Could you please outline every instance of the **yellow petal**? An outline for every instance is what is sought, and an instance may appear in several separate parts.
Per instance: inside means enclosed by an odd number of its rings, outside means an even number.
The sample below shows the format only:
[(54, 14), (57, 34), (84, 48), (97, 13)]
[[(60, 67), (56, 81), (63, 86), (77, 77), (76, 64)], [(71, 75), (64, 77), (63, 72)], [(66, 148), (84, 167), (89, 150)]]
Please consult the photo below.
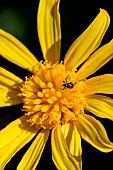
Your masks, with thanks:
[(52, 151), (52, 157), (53, 161), (55, 164), (57, 168), (57, 169), (64, 170), (70, 169), (73, 170), (79, 170), (81, 169), (75, 157), (70, 154), (68, 147), (66, 143), (66, 141), (62, 132), (61, 127), (62, 126), (57, 126), (57, 128), (54, 128), (52, 131), (51, 141)]
[(91, 56), (82, 66), (78, 71), (77, 74), (77, 76), (79, 80), (82, 79), (83, 79), (89, 76), (94, 73), (98, 70), (110, 60), (113, 58), (113, 40), (112, 40), (107, 44), (105, 45), (100, 48), (95, 52), (91, 55)]
[(38, 130), (36, 130), (32, 127), (28, 125), (30, 124), (28, 123), (25, 115), (24, 115), (11, 123), (4, 128), (4, 129), (0, 131), (0, 169), (2, 170), (10, 159), (26, 144), (35, 136)]
[(70, 151), (70, 152), (74, 157), (75, 155), (75, 157), (78, 162), (78, 163), (82, 169), (82, 153), (81, 140), (80, 133), (79, 135), (78, 131), (75, 126), (74, 127), (72, 123), (67, 123), (63, 125), (62, 126), (62, 131), (68, 147)]
[(45, 129), (42, 129), (39, 133), (34, 141), (28, 150), (23, 157), (20, 163), (17, 168), (17, 170), (23, 170), (27, 169), (25, 170), (30, 169), (28, 170), (32, 169), (34, 170), (36, 167), (39, 161), (43, 151), (49, 135), (49, 130)]
[(19, 88), (20, 84), (24, 81), (12, 73), (1, 67), (0, 68), (0, 84), (6, 87), (10, 87), (11, 88), (19, 91)]
[(113, 150), (113, 142), (112, 144), (108, 138), (107, 134), (104, 127), (103, 126), (100, 122), (91, 116), (85, 114), (83, 115), (79, 115), (79, 116), (75, 122), (75, 126), (76, 126), (82, 138), (92, 145), (93, 146), (99, 150), (103, 152), (109, 152)]
[(20, 97), (18, 96), (19, 92), (19, 91), (14, 90), (10, 88), (5, 87), (0, 85), (0, 107), (2, 107), (14, 105), (22, 103), (22, 101)]
[(32, 67), (38, 62), (37, 60), (29, 50), (18, 40), (10, 34), (0, 29), (0, 55), (2, 56), (11, 62), (19, 66), (32, 72)]
[(113, 99), (110, 98), (102, 95), (89, 95), (91, 96), (87, 96), (87, 102), (88, 106), (86, 106), (86, 110), (87, 110), (92, 113), (99, 117), (103, 118), (107, 118), (113, 120)]
[(94, 20), (84, 32), (76, 39), (67, 52), (67, 53), (64, 60), (65, 65), (68, 70), (72, 69), (74, 70), (88, 58), (91, 53), (97, 49), (100, 44), (105, 33), (109, 25), (110, 21), (109, 15), (108, 14), (105, 10), (101, 9), (100, 8), (100, 12)]
[(17, 104), (22, 103), (22, 102), (19, 96), (18, 97), (19, 92), (20, 94), (19, 85), (24, 81), (18, 77), (10, 72), (6, 70), (1, 67), (0, 68), (0, 107), (8, 106)]
[(106, 74), (98, 76), (97, 76), (89, 79), (84, 82), (88, 85), (87, 86), (84, 93), (86, 94), (84, 95), (87, 95), (97, 93), (112, 94), (113, 94), (113, 74)]
[(60, 0), (41, 0), (39, 4), (38, 15), (38, 19), (37, 17), (38, 23), (37, 22), (38, 29), (38, 33), (39, 39), (43, 54), (44, 58), (44, 59), (48, 59), (46, 60), (51, 61), (52, 64), (58, 62), (59, 62), (60, 57), (61, 39), (60, 21), (59, 8), (59, 4)]

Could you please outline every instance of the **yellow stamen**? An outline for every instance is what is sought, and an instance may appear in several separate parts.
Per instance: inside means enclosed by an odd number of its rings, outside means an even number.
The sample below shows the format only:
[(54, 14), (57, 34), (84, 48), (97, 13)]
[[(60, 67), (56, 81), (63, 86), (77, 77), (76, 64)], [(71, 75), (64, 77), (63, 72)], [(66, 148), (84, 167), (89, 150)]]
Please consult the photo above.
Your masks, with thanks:
[(41, 88), (46, 88), (46, 84), (44, 82), (40, 82), (39, 85)]
[(58, 104), (55, 104), (54, 106), (54, 110), (57, 111), (59, 111), (60, 108)]
[(42, 92), (44, 94), (46, 94), (47, 90), (45, 89), (43, 89)]
[(45, 95), (46, 98), (50, 96), (49, 95), (47, 92)]
[(54, 87), (53, 86), (53, 85), (50, 81), (48, 84), (47, 82), (47, 87), (50, 88)]
[(49, 104), (53, 104), (54, 102), (52, 99), (48, 98), (47, 101)]
[(59, 91), (58, 92), (57, 90), (56, 95), (59, 99), (62, 95), (63, 94)]
[(50, 98), (54, 101), (57, 101), (57, 97), (53, 96)]
[(51, 105), (44, 105), (46, 106), (42, 106), (41, 111), (42, 112), (47, 112), (49, 110), (50, 106)]
[(42, 99), (35, 99), (33, 102), (33, 104), (41, 104), (42, 103)]
[(44, 95), (42, 92), (37, 92), (38, 97), (42, 98)]
[(56, 91), (54, 90), (56, 89), (52, 88), (51, 87), (50, 92), (54, 93)]
[[(21, 96), (24, 104), (23, 109), (26, 113), (26, 116), (28, 116), (28, 121), (31, 125), (36, 127), (37, 128), (48, 128), (50, 129), (60, 124), (64, 124), (68, 122), (76, 120), (78, 115), (84, 113), (84, 108), (87, 104), (86, 99), (83, 93), (84, 89), (86, 86), (84, 82), (82, 81), (77, 81), (76, 77), (76, 73), (72, 71), (66, 71), (64, 66), (63, 63), (51, 65), (48, 61), (43, 62), (39, 62), (34, 68), (32, 77), (26, 79), (25, 83), (22, 85), (21, 90)], [(67, 87), (63, 88), (65, 83), (68, 83), (68, 81), (72, 83), (74, 82), (73, 88), (69, 88)]]

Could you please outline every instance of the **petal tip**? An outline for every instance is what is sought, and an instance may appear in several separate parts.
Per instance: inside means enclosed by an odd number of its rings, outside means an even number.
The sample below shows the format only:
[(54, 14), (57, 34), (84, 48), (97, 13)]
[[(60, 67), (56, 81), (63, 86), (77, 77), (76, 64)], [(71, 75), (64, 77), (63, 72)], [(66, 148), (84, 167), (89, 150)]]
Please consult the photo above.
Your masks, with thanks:
[(100, 8), (100, 12), (103, 18), (105, 18), (109, 21), (107, 22), (110, 23), (110, 16), (108, 12), (104, 9)]

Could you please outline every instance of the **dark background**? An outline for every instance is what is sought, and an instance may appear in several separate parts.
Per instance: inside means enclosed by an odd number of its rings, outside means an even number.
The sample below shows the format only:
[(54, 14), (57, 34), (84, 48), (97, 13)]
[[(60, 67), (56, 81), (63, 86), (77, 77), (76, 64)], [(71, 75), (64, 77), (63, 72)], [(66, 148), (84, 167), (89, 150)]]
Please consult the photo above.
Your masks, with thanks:
[[(60, 7), (61, 20), (62, 32), (62, 45), (61, 58), (63, 59), (66, 52), (69, 47), (72, 43), (87, 27), (93, 20), (99, 12), (99, 8), (103, 8), (108, 11), (111, 19), (111, 23), (107, 32), (103, 40), (101, 45), (102, 45), (110, 41), (113, 37), (113, 0), (106, 1), (108, 0), (90, 0), (92, 1), (87, 0), (83, 1), (79, 0), (61, 0)], [(42, 59), (42, 54), (39, 43), (38, 39), (37, 30), (37, 12), (39, 0), (21, 0), (14, 2), (11, 0), (5, 0), (0, 3), (0, 28), (4, 29), (12, 34), (24, 43), (29, 49), (38, 59), (38, 60)], [(113, 170), (113, 152), (107, 153), (103, 153), (94, 148), (89, 144), (82, 140), (83, 155), (82, 160), (83, 158), (83, 170), (93, 170), (108, 169)], [(22, 105), (4, 108), (0, 108), (0, 127), (1, 129), (7, 125), (7, 124), (21, 115), (20, 110)], [(50, 169), (54, 170), (56, 169), (52, 161), (51, 156), (51, 152), (50, 139), (49, 139), (46, 146), (38, 166), (37, 169), (40, 170)], [(1, 57), (0, 60), (0, 65), (10, 71), (24, 79), (24, 76), (30, 74), (28, 72), (12, 64)], [(22, 156), (30, 145), (30, 143), (19, 151), (6, 167), (5, 170), (15, 170), (18, 163), (21, 160)], [(105, 127), (108, 133), (110, 140), (113, 141), (113, 122), (103, 119), (98, 119)], [(100, 74), (109, 73), (113, 73), (113, 62), (111, 61), (96, 73)]]

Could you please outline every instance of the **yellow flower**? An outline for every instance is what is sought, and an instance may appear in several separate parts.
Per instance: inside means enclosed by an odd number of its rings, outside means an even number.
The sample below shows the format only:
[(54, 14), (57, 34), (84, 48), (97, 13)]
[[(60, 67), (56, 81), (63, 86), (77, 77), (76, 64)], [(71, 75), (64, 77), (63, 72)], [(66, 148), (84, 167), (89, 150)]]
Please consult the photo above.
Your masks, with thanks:
[(8, 71), (0, 67), (0, 107), (15, 105), (23, 102), (23, 110), (26, 114), (7, 125), (4, 129), (0, 131), (0, 169), (2, 170), (10, 159), (26, 144), (35, 137), (33, 142), (23, 157), (16, 170), (28, 170), (35, 169), (40, 159), (49, 135), (51, 135), (51, 141), (52, 159), (58, 170), (82, 170), (82, 161), (81, 157), (82, 153), (81, 142), (81, 138), (82, 138), (99, 150), (103, 152), (109, 152), (113, 150), (113, 143), (109, 140), (106, 132), (102, 124), (92, 116), (85, 112), (86, 110), (101, 118), (107, 118), (113, 120), (113, 100), (110, 98), (105, 96), (104, 94), (113, 94), (113, 74), (105, 74), (91, 78), (87, 78), (94, 73), (105, 64), (113, 57), (113, 39), (107, 44), (98, 49), (97, 49), (100, 44), (105, 33), (109, 25), (110, 21), (108, 13), (104, 10), (102, 8), (97, 16), (91, 24), (74, 42), (68, 50), (64, 58), (64, 62), (60, 62), (61, 36), (60, 24), (59, 5), (60, 0), (40, 0), (38, 12), (38, 34), (40, 43), (45, 61), (41, 61), (39, 62), (23, 44), (11, 35), (0, 29), (0, 55), (11, 62), (31, 72), (33, 76), (29, 77), (26, 77), (24, 81)]

